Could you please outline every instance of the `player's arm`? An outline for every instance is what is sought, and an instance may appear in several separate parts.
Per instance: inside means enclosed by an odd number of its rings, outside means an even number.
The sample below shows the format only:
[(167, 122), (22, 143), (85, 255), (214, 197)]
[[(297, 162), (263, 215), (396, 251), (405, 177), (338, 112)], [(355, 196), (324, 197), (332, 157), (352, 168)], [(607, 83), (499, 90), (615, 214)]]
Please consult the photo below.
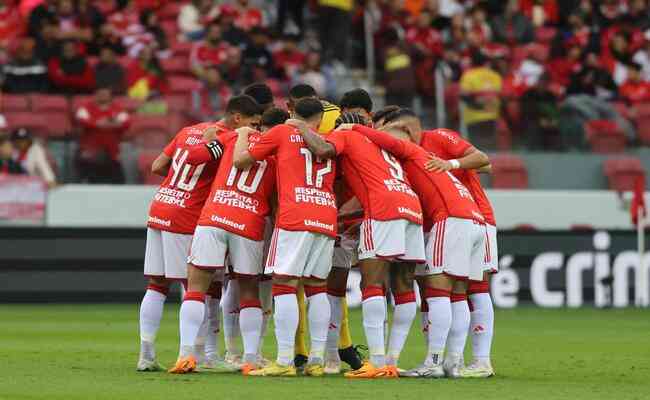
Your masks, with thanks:
[(346, 219), (359, 218), (364, 216), (364, 211), (360, 203), (356, 197), (353, 197), (339, 207), (338, 220)]
[(321, 136), (311, 131), (307, 125), (303, 121), (295, 119), (288, 119), (285, 123), (297, 128), (301, 134), (310, 151), (318, 157), (323, 158), (334, 158), (336, 155), (336, 150), (335, 146), (328, 142)]
[(250, 167), (256, 160), (251, 154), (248, 149), (249, 147), (249, 134), (254, 131), (252, 128), (247, 127), (243, 127), (236, 130), (238, 136), (235, 145), (233, 157), (233, 165), (240, 170), (244, 170)]
[(362, 134), (382, 149), (388, 151), (398, 158), (403, 159), (408, 157), (407, 151), (404, 141), (400, 140), (385, 132), (380, 131), (358, 124), (353, 124), (352, 129)]
[(153, 161), (151, 168), (151, 173), (161, 176), (166, 176), (168, 172), (171, 162), (172, 158), (163, 152), (161, 152), (159, 156)]
[(476, 171), (479, 173), (487, 174), (491, 174), (492, 172), (492, 168), (491, 164), (489, 164), (477, 169)]
[(435, 172), (440, 172), (449, 171), (455, 169), (473, 169), (478, 170), (490, 164), (489, 157), (483, 152), (470, 145), (466, 150), (462, 157), (449, 160), (444, 160), (438, 157), (432, 155), (430, 160), (426, 163), (426, 169)]
[(222, 156), (224, 152), (224, 146), (219, 139), (215, 138), (208, 142), (194, 145), (187, 148), (188, 155), (185, 161), (191, 165), (197, 165), (219, 160)]

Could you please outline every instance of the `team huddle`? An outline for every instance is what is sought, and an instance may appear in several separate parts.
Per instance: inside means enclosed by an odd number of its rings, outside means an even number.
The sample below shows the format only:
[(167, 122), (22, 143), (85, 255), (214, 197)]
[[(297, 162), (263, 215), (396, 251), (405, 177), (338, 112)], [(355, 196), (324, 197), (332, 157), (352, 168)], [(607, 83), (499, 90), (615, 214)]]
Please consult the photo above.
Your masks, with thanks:
[[(149, 282), (140, 310), (141, 345), (138, 371), (162, 370), (153, 347), (170, 283), (181, 280), (186, 290), (180, 310), (180, 347), (178, 359), (169, 372), (181, 374), (210, 369), (230, 371), (250, 376), (280, 376), (340, 374), (348, 363), (347, 378), (447, 377), (456, 378), (483, 378), (495, 375), (490, 360), (494, 318), (487, 277), (497, 271), (496, 226), (492, 209), (477, 174), (491, 170), (488, 157), (450, 129), (423, 130), (416, 113), (391, 105), (373, 113), (371, 96), (360, 88), (345, 93), (338, 106), (319, 100), (313, 88), (303, 84), (291, 88), (286, 111), (275, 107), (269, 88), (256, 83), (228, 101), (224, 120), (184, 127), (153, 162), (152, 171), (166, 177), (153, 199), (149, 213), (144, 270)], [(350, 339), (345, 297), (349, 270), (354, 266), (361, 273), (362, 319), (368, 353), (365, 360)], [(416, 289), (421, 297), (421, 327), (428, 350), (421, 365), (408, 371), (398, 368), (400, 355), (417, 314)], [(265, 360), (260, 349), (272, 314), (278, 353), (275, 361)], [(221, 358), (216, 341), (223, 321), (225, 356)], [(471, 336), (472, 360), (466, 365), (463, 357), (467, 336)], [(389, 328), (387, 308), (394, 307)], [(304, 338), (308, 327), (309, 347)]]

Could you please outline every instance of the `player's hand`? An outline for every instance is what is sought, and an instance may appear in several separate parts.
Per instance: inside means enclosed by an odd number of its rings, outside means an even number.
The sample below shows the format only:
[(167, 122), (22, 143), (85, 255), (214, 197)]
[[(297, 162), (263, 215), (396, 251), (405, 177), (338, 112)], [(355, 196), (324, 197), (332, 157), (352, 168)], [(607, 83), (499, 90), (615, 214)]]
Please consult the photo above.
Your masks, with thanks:
[(301, 129), (306, 127), (306, 125), (305, 121), (293, 118), (292, 118), (285, 120), (285, 124)]
[(234, 131), (240, 135), (245, 134), (243, 135), (248, 135), (253, 132), (255, 132), (255, 128), (254, 130), (253, 128), (246, 126), (238, 128)]
[(335, 130), (339, 131), (340, 130), (352, 130), (354, 126), (354, 124), (350, 123), (342, 123), (344, 124), (340, 124)]
[(452, 170), (453, 168), (452, 164), (448, 161), (435, 156), (431, 155), (429, 160), (425, 164), (425, 169), (431, 172), (444, 172)]
[(215, 126), (210, 126), (212, 127), (209, 127), (203, 131), (203, 139), (208, 142), (212, 141), (216, 139), (216, 134), (221, 131), (221, 129)]

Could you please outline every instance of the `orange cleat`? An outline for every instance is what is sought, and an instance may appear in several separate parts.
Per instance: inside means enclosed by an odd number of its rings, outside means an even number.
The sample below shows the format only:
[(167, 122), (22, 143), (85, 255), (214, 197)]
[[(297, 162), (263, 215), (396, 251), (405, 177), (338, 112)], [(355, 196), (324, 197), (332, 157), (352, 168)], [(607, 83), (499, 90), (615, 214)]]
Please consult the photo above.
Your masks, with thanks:
[(383, 371), (384, 375), (382, 376), (377, 376), (380, 378), (390, 379), (391, 378), (399, 378), (399, 372), (396, 366), (394, 365), (388, 365), (378, 370)]
[(344, 376), (347, 378), (358, 379), (362, 379), (383, 378), (387, 373), (386, 367), (377, 368), (370, 363), (371, 362), (365, 361), (362, 367), (356, 370), (345, 373)]
[(249, 363), (244, 363), (241, 367), (241, 371), (242, 375), (249, 375), (251, 371), (258, 369), (258, 367), (253, 364)]
[(197, 367), (197, 362), (194, 356), (189, 356), (187, 357), (179, 358), (176, 363), (175, 366), (168, 370), (169, 373), (176, 374), (185, 374), (195, 372)]

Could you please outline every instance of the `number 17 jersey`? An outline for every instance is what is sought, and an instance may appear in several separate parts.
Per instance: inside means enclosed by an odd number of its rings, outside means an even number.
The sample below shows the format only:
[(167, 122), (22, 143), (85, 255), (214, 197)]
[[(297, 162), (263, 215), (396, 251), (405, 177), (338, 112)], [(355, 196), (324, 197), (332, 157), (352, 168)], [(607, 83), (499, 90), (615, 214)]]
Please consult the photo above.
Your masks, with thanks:
[(183, 128), (164, 149), (163, 153), (171, 158), (171, 163), (167, 176), (160, 186), (154, 197), (150, 207), (147, 226), (160, 230), (183, 234), (193, 234), (198, 219), (208, 194), (218, 166), (217, 162), (210, 162), (194, 165), (188, 163), (192, 149), (207, 144), (203, 138), (203, 131), (215, 123), (202, 123)]
[(276, 184), (278, 195), (278, 208), (276, 218), (276, 228), (291, 231), (305, 231), (324, 234), (335, 239), (337, 228), (337, 212), (336, 199), (334, 193), (335, 163), (332, 159), (322, 160), (318, 159), (307, 147), (300, 133), (295, 127), (281, 123), (268, 131), (256, 142), (251, 143), (249, 150), (250, 156), (259, 161), (264, 160), (271, 156), (275, 156), (277, 165)]

